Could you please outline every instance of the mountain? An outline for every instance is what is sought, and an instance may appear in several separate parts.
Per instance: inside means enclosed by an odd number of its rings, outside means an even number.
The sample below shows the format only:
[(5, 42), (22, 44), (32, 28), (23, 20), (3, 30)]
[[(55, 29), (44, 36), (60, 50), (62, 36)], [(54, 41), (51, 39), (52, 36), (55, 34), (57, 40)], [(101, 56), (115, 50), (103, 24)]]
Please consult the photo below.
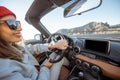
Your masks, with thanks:
[(73, 28), (69, 29), (62, 29), (58, 31), (57, 32), (65, 34), (71, 34), (69, 35), (73, 34), (71, 35), (78, 34), (100, 34), (107, 33), (116, 32), (120, 32), (120, 24), (110, 26), (108, 23), (98, 22), (91, 22), (83, 26)]
[(120, 28), (120, 24), (116, 24), (118, 25), (113, 25), (110, 27), (115, 28)]

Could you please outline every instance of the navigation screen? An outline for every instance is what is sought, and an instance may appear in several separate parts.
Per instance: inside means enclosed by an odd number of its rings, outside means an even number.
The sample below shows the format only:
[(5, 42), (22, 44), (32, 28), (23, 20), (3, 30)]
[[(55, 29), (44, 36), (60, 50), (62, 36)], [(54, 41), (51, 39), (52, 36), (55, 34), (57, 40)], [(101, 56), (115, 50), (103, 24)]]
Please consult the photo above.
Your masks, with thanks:
[(85, 49), (98, 52), (107, 54), (108, 53), (108, 49), (109, 43), (108, 41), (104, 41), (90, 40), (85, 40), (85, 46), (84, 44), (85, 48)]

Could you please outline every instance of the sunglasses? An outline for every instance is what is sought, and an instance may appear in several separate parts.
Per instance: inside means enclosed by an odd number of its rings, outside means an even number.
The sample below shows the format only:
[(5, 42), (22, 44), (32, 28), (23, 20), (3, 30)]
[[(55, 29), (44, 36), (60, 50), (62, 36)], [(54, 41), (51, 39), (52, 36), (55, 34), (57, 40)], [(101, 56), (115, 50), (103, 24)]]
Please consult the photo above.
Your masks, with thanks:
[(20, 21), (12, 20), (0, 20), (0, 23), (6, 23), (11, 30), (16, 30), (18, 26), (22, 26), (21, 25)]

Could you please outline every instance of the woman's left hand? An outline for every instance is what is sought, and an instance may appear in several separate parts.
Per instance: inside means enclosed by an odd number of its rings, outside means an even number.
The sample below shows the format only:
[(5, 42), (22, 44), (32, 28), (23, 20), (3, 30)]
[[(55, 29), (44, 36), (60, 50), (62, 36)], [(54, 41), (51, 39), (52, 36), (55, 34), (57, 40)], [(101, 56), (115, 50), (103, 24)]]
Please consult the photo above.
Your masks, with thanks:
[(50, 68), (53, 64), (48, 61), (51, 59), (49, 59), (42, 65), (48, 68)]

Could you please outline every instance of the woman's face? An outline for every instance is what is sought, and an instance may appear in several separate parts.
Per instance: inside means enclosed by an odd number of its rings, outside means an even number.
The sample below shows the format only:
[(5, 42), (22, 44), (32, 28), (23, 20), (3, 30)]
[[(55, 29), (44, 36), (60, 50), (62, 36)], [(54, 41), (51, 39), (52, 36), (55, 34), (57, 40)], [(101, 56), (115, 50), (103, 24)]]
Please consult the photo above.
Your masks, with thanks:
[[(22, 36), (21, 35), (21, 30), (22, 30), (21, 26), (17, 26), (17, 29), (15, 30), (10, 29), (6, 23), (0, 23), (0, 38), (1, 38), (6, 41), (9, 42), (17, 42), (21, 41)], [(0, 19), (1, 20), (15, 20), (15, 17), (11, 15), (7, 15), (9, 16), (6, 16)]]

